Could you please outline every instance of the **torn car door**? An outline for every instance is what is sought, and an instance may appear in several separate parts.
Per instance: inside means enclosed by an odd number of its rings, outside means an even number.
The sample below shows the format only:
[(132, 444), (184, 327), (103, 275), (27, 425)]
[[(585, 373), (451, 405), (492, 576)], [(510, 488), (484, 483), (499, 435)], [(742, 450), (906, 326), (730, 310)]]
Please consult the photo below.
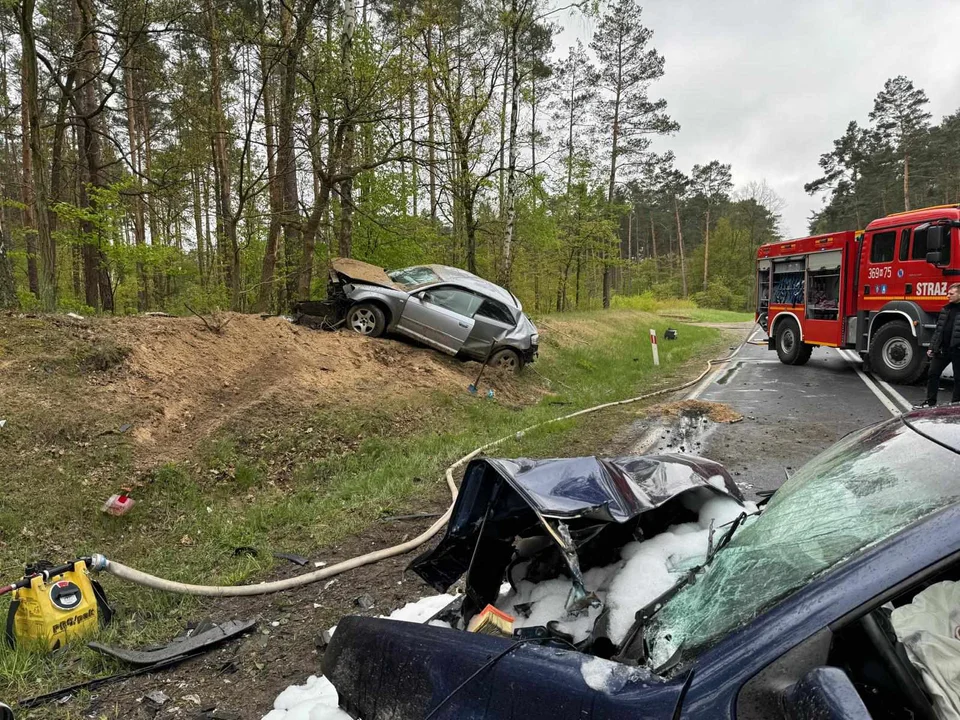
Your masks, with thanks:
[(396, 330), (452, 355), (457, 354), (473, 330), (474, 322), (473, 315), (482, 302), (481, 298), (467, 291), (450, 286), (438, 286), (421, 291), (410, 296), (396, 325)]

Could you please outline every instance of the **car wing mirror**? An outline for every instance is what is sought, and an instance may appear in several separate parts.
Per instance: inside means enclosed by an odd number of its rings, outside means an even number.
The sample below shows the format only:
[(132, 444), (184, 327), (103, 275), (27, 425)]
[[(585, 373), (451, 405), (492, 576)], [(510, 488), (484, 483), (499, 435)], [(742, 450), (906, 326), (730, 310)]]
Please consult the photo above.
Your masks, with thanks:
[(944, 246), (946, 238), (948, 238), (949, 228), (942, 225), (929, 225), (926, 229), (926, 249), (930, 252), (940, 251)]
[(942, 258), (941, 252), (938, 251), (926, 252), (926, 261), (930, 264), (937, 265), (941, 264)]
[(786, 690), (783, 700), (786, 717), (790, 720), (871, 720), (870, 714), (849, 678), (841, 669), (834, 667), (818, 667), (811, 670), (798, 682)]

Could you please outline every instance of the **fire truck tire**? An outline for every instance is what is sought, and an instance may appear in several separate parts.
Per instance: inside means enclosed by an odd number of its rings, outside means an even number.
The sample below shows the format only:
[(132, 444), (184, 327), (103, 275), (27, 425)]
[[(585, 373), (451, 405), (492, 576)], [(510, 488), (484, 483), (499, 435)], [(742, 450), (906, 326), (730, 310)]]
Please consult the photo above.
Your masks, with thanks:
[(869, 358), (871, 369), (885, 381), (908, 385), (918, 380), (926, 369), (926, 358), (906, 323), (901, 321), (894, 321), (883, 326), (872, 336), (869, 351)]
[(799, 327), (794, 319), (786, 319), (777, 324), (775, 339), (776, 351), (781, 362), (788, 365), (804, 365), (810, 358), (813, 347), (801, 341), (801, 336)]

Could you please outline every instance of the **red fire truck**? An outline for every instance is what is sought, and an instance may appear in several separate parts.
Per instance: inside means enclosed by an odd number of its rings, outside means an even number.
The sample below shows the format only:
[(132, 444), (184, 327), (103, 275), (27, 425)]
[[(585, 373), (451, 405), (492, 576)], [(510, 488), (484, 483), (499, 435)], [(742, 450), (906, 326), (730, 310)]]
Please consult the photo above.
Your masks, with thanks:
[(960, 223), (960, 205), (945, 205), (889, 215), (871, 222), (864, 231), (848, 231), (766, 244), (759, 248), (757, 258), (757, 320), (768, 333), (768, 349), (775, 349), (782, 363), (793, 365), (805, 364), (815, 346), (848, 348), (860, 354), (867, 367), (889, 382), (910, 383), (920, 378), (927, 366), (926, 353), (949, 285), (960, 280), (960, 250), (957, 246)]

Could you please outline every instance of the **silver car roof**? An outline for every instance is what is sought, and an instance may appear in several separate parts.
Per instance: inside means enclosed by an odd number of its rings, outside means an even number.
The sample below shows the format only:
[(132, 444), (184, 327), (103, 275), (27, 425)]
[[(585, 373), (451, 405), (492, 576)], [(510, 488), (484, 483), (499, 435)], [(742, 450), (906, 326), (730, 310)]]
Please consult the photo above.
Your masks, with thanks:
[(427, 265), (442, 281), (454, 283), (483, 295), (490, 297), (517, 309), (522, 310), (521, 302), (511, 293), (505, 289), (491, 282), (462, 269), (454, 267), (439, 265)]

